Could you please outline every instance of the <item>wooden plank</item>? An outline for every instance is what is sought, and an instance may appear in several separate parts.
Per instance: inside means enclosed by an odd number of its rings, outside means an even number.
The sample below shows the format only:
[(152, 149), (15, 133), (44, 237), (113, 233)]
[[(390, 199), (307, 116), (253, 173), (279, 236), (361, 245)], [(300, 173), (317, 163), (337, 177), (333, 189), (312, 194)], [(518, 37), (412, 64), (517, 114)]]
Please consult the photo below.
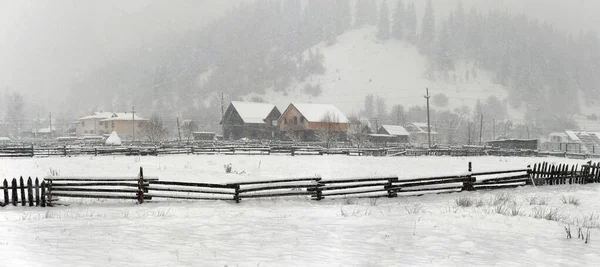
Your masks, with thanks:
[(313, 185), (283, 185), (279, 186), (269, 186), (253, 188), (244, 189), (240, 189), (238, 193), (254, 192), (259, 191), (264, 191), (280, 189), (295, 189), (310, 188), (315, 186)]
[(52, 192), (92, 192), (123, 193), (137, 193), (139, 189), (118, 189), (98, 188), (91, 188), (71, 187), (54, 187)]
[(233, 198), (213, 198), (203, 197), (185, 196), (181, 196), (167, 195), (147, 194), (146, 195), (147, 197), (158, 198), (167, 198), (178, 199), (197, 200), (236, 200)]
[(46, 183), (43, 179), (42, 182), (40, 186), (41, 194), (40, 192), (41, 204), (40, 202), (41, 207), (45, 207), (46, 205)]
[(241, 199), (246, 198), (252, 198), (271, 197), (277, 197), (292, 196), (296, 196), (313, 195), (313, 193), (311, 192), (288, 192), (286, 193), (281, 193), (261, 194), (250, 194), (244, 195), (242, 194), (239, 196)]
[(17, 206), (18, 199), (17, 186), (17, 182), (16, 178), (13, 178), (12, 183), (12, 202), (13, 206)]
[[(84, 181), (89, 182), (136, 182), (140, 179), (136, 178), (102, 178), (84, 177), (80, 178), (74, 177), (46, 177), (45, 180), (47, 180), (55, 182), (72, 181), (77, 182), (77, 181), (84, 182)], [(160, 180), (157, 178), (151, 178), (145, 177), (144, 180), (146, 182)]]
[(494, 182), (510, 180), (516, 179), (529, 178), (529, 175), (527, 174), (523, 174), (525, 175), (512, 176), (508, 177), (496, 178), (479, 181), (477, 182), (480, 183), (494, 183)]
[(300, 178), (294, 179), (274, 180), (270, 180), (254, 181), (237, 183), (225, 184), (230, 186), (237, 185), (248, 185), (263, 184), (280, 183), (291, 182), (310, 181), (319, 181), (322, 179), (319, 177), (316, 177), (312, 178)]
[(332, 196), (347, 195), (363, 194), (367, 193), (380, 192), (384, 192), (387, 194), (388, 189), (381, 188), (383, 189), (377, 189), (360, 191), (344, 192), (323, 192), (322, 197)]
[(348, 189), (354, 188), (371, 187), (381, 186), (382, 187), (387, 185), (389, 183), (385, 182), (387, 183), (371, 183), (359, 184), (349, 185), (329, 186), (322, 186), (319, 188), (323, 191), (333, 190)]
[(483, 190), (500, 189), (514, 188), (526, 185), (524, 184), (518, 184), (516, 185), (503, 185), (495, 186), (491, 185), (479, 186), (475, 188), (478, 190)]
[(24, 180), (22, 176), (21, 176), (19, 180), (20, 184), (20, 190), (21, 202), (22, 206), (25, 206), (26, 204), (26, 198), (25, 189)]
[(5, 179), (4, 178), (3, 185), (4, 201), (4, 205), (9, 205), (9, 201), (8, 186), (8, 181)]
[(132, 187), (138, 187), (138, 183), (122, 183), (118, 182), (112, 183), (99, 182), (81, 183), (66, 183), (52, 182), (52, 187), (53, 189), (61, 187), (85, 186), (111, 186)]
[(153, 191), (175, 192), (188, 193), (210, 194), (235, 195), (233, 194), (236, 194), (232, 191), (233, 192), (228, 192), (208, 191), (203, 190), (183, 189), (163, 188), (152, 187), (150, 190)]
[[(198, 183), (182, 182), (162, 181), (154, 181), (150, 183), (153, 184), (164, 185), (183, 186), (198, 187), (219, 188), (235, 189), (235, 184), (225, 184), (227, 185), (219, 184)], [(137, 188), (137, 183), (136, 186)]]
[(526, 172), (529, 170), (527, 169), (514, 169), (516, 170), (500, 171), (495, 171), (485, 172), (473, 173), (470, 175), (475, 176), (490, 175), (497, 174), (501, 174), (519, 172)]
[(497, 181), (490, 183), (483, 183), (473, 184), (476, 186), (485, 186), (498, 184), (521, 183), (521, 182), (526, 183), (530, 179), (528, 178), (522, 178), (518, 179), (506, 180)]
[(81, 194), (61, 193), (54, 193), (53, 191), (52, 196), (55, 197), (62, 197), (83, 198), (95, 198), (116, 199), (130, 199), (137, 200), (137, 196), (133, 195), (129, 196), (125, 195), (121, 196), (111, 195), (99, 195)]
[(453, 186), (447, 187), (431, 188), (413, 189), (409, 189), (396, 191), (397, 193), (412, 192), (417, 192), (434, 191), (438, 191), (457, 190), (462, 191), (463, 187), (462, 185), (460, 186)]
[(379, 177), (377, 178), (367, 178), (347, 179), (343, 179), (337, 180), (339, 179), (333, 180), (321, 180), (320, 183), (327, 184), (346, 183), (366, 182), (379, 181), (389, 181), (387, 180), (397, 181), (399, 177)]
[(29, 206), (34, 206), (34, 198), (33, 193), (32, 180), (30, 176), (27, 181), (27, 194), (29, 202)]
[(452, 179), (435, 181), (431, 181), (414, 183), (394, 183), (392, 188), (410, 187), (414, 187), (431, 185), (446, 184), (456, 183), (473, 182), (472, 178), (468, 177), (458, 177), (454, 179)]
[(35, 200), (36, 206), (40, 206), (40, 201), (39, 180), (36, 176), (35, 183)]

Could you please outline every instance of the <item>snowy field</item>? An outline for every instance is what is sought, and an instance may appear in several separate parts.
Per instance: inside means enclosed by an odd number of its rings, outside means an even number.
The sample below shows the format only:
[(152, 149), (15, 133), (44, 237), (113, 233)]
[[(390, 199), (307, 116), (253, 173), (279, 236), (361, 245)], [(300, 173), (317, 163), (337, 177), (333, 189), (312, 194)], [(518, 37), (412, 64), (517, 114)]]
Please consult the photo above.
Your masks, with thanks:
[[(0, 207), (0, 265), (8, 263), (12, 266), (412, 266), (594, 266), (599, 262), (600, 236), (600, 184), (529, 187), (508, 190), (484, 191), (414, 197), (310, 201), (303, 198), (245, 200), (238, 204), (224, 201), (159, 201), (140, 205), (127, 201), (72, 201), (70, 205), (48, 208)], [(442, 157), (390, 158), (334, 156), (181, 156), (158, 157), (94, 157), (1, 159), (0, 164), (0, 177), (5, 178), (21, 175), (44, 177), (50, 174), (97, 176), (134, 176), (142, 165), (146, 176), (158, 176), (162, 180), (224, 182), (320, 174), (323, 178), (338, 178), (393, 175), (404, 177), (465, 173), (469, 161), (473, 162), (474, 171), (523, 168), (530, 164), (546, 160), (556, 163), (585, 163), (581, 160), (530, 158), (477, 157), (463, 158)], [(590, 240), (587, 244), (577, 238), (578, 227), (590, 227)], [(235, 173), (226, 174), (222, 165), (232, 163)], [(571, 224), (573, 239), (566, 239), (565, 226)], [(560, 199), (572, 199), (571, 205)]]

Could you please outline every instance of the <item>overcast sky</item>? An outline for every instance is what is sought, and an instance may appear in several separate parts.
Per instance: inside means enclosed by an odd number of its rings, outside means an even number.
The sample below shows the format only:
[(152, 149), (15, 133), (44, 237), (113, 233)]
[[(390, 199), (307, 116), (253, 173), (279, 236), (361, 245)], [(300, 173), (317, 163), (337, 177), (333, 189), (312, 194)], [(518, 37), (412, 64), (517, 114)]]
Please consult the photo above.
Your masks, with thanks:
[[(170, 1), (140, 0), (1, 0), (0, 8), (0, 89), (21, 91), (28, 98), (47, 99), (54, 102), (62, 98), (60, 94), (66, 93), (77, 77), (88, 73), (112, 60), (122, 57), (134, 49), (150, 49), (154, 42), (162, 37), (177, 35), (206, 23), (227, 9), (243, 0), (182, 0)], [(467, 9), (473, 4), (481, 8), (503, 8), (519, 12), (525, 12), (534, 17), (545, 19), (558, 26), (578, 32), (582, 28), (597, 28), (600, 21), (595, 14), (600, 8), (599, 0), (462, 0)], [(442, 15), (448, 10), (454, 8), (457, 0), (435, 0), (436, 12)], [(418, 6), (424, 5), (425, 0), (415, 0)]]

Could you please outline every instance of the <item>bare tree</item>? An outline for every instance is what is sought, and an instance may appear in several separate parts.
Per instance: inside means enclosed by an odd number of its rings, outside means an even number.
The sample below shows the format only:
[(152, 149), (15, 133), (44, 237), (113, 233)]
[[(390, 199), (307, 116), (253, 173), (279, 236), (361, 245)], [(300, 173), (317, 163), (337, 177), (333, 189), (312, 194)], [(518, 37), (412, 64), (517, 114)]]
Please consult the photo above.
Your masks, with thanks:
[(14, 92), (5, 98), (7, 108), (6, 115), (6, 121), (12, 129), (13, 133), (15, 137), (19, 136), (20, 127), (22, 122), (24, 118), (24, 102), (23, 98), (21, 94), (17, 92)]
[(352, 143), (352, 144), (357, 146), (359, 150), (363, 144), (368, 140), (368, 133), (366, 125), (362, 123), (359, 119), (355, 118), (351, 118), (350, 121), (348, 128), (348, 137)]
[(187, 143), (191, 142), (190, 141), (191, 136), (192, 137), (194, 132), (198, 130), (199, 127), (198, 126), (194, 121), (186, 121), (183, 125), (182, 127), (184, 132), (184, 134), (187, 138)]
[(291, 125), (287, 125), (284, 127), (285, 135), (285, 136), (291, 139), (294, 145), (298, 143), (303, 140), (304, 136), (305, 129), (303, 125), (301, 124), (295, 124)]
[(167, 135), (167, 131), (165, 127), (161, 118), (157, 114), (153, 114), (148, 121), (143, 121), (140, 126), (140, 131), (141, 135), (146, 137), (150, 142), (155, 143), (164, 139)]
[(325, 115), (324, 115), (320, 122), (323, 125), (314, 132), (317, 138), (326, 145), (326, 148), (330, 148), (331, 144), (336, 141), (338, 137), (338, 132), (342, 129), (339, 129), (339, 118), (334, 114), (329, 112)]

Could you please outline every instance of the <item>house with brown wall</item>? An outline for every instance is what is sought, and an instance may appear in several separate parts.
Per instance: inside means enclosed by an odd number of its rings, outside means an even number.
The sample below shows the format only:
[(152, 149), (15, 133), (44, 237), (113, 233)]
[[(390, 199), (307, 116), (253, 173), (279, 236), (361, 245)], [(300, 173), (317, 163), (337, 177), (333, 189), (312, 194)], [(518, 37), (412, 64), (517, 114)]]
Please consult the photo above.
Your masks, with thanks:
[(267, 103), (232, 101), (228, 107), (220, 123), (223, 129), (223, 138), (226, 140), (237, 140), (242, 138), (257, 139), (277, 139), (279, 136), (279, 129), (277, 126), (277, 121), (281, 114), (275, 105)]
[(279, 120), (279, 128), (283, 133), (300, 132), (302, 140), (307, 140), (311, 141), (316, 140), (315, 132), (321, 129), (325, 129), (337, 133), (340, 139), (345, 139), (347, 133), (349, 121), (345, 115), (335, 106), (331, 104), (294, 103), (292, 103), (286, 109)]

